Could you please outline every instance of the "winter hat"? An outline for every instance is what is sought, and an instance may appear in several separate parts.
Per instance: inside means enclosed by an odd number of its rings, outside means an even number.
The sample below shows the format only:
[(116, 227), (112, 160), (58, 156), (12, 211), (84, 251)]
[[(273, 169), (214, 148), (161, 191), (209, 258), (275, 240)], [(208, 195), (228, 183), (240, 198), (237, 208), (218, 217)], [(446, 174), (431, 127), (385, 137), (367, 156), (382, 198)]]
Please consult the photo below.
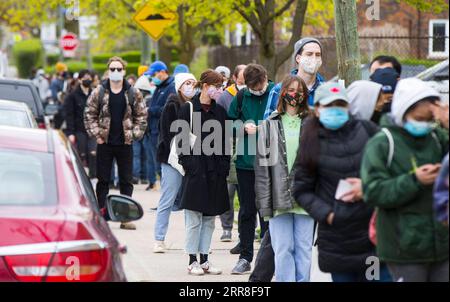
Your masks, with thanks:
[(67, 71), (68, 69), (67, 65), (61, 62), (57, 62), (55, 66), (56, 72), (60, 73), (61, 72)]
[(196, 81), (196, 79), (194, 75), (190, 73), (179, 73), (175, 75), (175, 87), (177, 94), (183, 83), (184, 83), (188, 80), (191, 80)]
[(322, 45), (320, 41), (318, 39), (310, 37), (305, 37), (296, 42), (294, 46), (294, 58), (296, 57), (298, 53), (302, 50), (305, 45), (309, 43), (316, 43), (320, 46), (321, 52), (322, 50)]
[(219, 66), (214, 70), (219, 73), (220, 73), (225, 77), (229, 79), (231, 75), (231, 72), (229, 68), (225, 66)]
[(403, 126), (403, 120), (404, 116), (408, 109), (418, 102), (426, 98), (440, 98), (440, 94), (436, 90), (430, 86), (425, 82), (419, 79), (415, 78), (408, 78), (399, 81), (396, 89), (393, 95), (393, 98), (391, 110), (391, 115), (393, 116), (395, 124), (399, 126)]
[(327, 105), (337, 100), (342, 100), (349, 103), (348, 97), (344, 87), (342, 87), (339, 83), (335, 82), (328, 82), (321, 85), (316, 89), (314, 99), (314, 104), (318, 103), (322, 105)]
[(148, 70), (148, 66), (146, 65), (140, 65), (138, 68), (137, 72), (138, 76), (139, 77), (143, 75), (145, 71), (146, 72)]
[(163, 71), (168, 71), (168, 69), (165, 63), (161, 61), (154, 61), (149, 67), (149, 69), (143, 74), (152, 77), (157, 72)]
[(183, 64), (180, 64), (176, 66), (174, 70), (174, 75), (178, 74), (179, 73), (189, 73), (189, 69), (187, 65)]
[(147, 76), (143, 75), (137, 79), (137, 80), (134, 86), (134, 88), (151, 92), (151, 87), (150, 82)]
[(389, 67), (385, 68), (381, 68), (376, 70), (370, 77), (371, 80), (382, 85), (382, 91), (386, 93), (394, 93), (395, 90), (398, 82), (399, 74), (393, 68)]
[(349, 98), (350, 104), (349, 108), (352, 115), (359, 119), (366, 120), (370, 120), (375, 110), (375, 107), (382, 88), (382, 85), (374, 82), (363, 80), (352, 82), (352, 84), (347, 88), (347, 94)]

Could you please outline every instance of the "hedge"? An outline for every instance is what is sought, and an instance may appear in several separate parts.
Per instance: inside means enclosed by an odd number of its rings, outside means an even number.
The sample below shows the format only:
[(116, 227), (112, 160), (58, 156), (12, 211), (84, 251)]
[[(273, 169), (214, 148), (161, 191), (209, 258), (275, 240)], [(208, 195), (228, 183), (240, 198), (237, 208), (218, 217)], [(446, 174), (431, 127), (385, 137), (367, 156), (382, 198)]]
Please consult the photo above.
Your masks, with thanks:
[[(87, 62), (83, 61), (69, 60), (64, 62), (68, 67), (69, 72), (73, 73), (78, 72), (83, 69), (87, 69)], [(140, 67), (140, 63), (129, 63), (126, 69), (127, 75), (133, 74), (137, 76), (137, 72), (139, 65)], [(106, 70), (106, 64), (104, 63), (94, 63), (93, 66), (93, 70), (98, 73), (100, 77), (101, 77)], [(50, 66), (45, 69), (46, 73), (47, 73), (51, 74), (55, 72), (54, 66)]]
[(40, 39), (30, 39), (15, 43), (12, 50), (14, 59), (18, 70), (19, 76), (22, 78), (28, 78), (31, 74), (31, 70), (40, 66), (42, 66), (43, 60), (43, 54), (44, 54), (42, 45)]

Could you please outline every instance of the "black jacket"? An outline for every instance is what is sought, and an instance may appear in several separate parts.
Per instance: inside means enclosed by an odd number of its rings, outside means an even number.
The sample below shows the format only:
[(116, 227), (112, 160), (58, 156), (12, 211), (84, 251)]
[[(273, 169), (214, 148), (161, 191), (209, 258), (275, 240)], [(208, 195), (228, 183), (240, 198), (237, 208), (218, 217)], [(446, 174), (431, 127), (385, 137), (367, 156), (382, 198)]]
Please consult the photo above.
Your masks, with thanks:
[(179, 132), (171, 132), (170, 128), (173, 122), (175, 122), (178, 118), (178, 112), (181, 104), (181, 100), (177, 94), (171, 94), (168, 99), (166, 104), (164, 107), (159, 123), (159, 133), (157, 151), (157, 160), (162, 163), (167, 163), (170, 152), (171, 144), (173, 137)]
[[(292, 189), (294, 198), (313, 218), (319, 222), (317, 243), (319, 254), (319, 268), (325, 272), (346, 272), (359, 271), (366, 266), (365, 262), (367, 257), (375, 254), (375, 250), (368, 236), (369, 223), (373, 210), (365, 202), (345, 203), (334, 198), (339, 180), (351, 177), (360, 177), (360, 167), (364, 148), (369, 138), (377, 132), (377, 127), (372, 122), (351, 119), (342, 128), (336, 131), (327, 130), (321, 126), (319, 132), (320, 151), (316, 171), (312, 173), (298, 162), (295, 167), (296, 171)], [(333, 225), (329, 226), (325, 219), (331, 211), (335, 213)]]
[(66, 124), (66, 131), (67, 135), (71, 135), (79, 132), (87, 133), (85, 128), (83, 119), (84, 115), (84, 112), (87, 100), (92, 91), (91, 88), (86, 96), (79, 85), (74, 91), (67, 96), (64, 102), (64, 109)]
[[(205, 140), (213, 131), (209, 129), (200, 133), (193, 132), (197, 137), (194, 148), (194, 153), (192, 150), (187, 154), (179, 154), (179, 161), (186, 173), (182, 191), (181, 208), (203, 213), (206, 216), (214, 216), (222, 214), (229, 209), (229, 199), (227, 185), (227, 177), (229, 173), (230, 165), (230, 156), (225, 154), (226, 147), (225, 144), (225, 123), (227, 115), (223, 108), (212, 101), (210, 110), (207, 112), (203, 110), (199, 99), (199, 95), (195, 95), (192, 101), (194, 114), (201, 114), (201, 130), (205, 122), (214, 120), (220, 122), (222, 133), (217, 133), (216, 137), (220, 137), (221, 149), (211, 155), (205, 155), (203, 145)], [(180, 107), (178, 118), (190, 123), (190, 106), (187, 102)], [(183, 137), (183, 140), (188, 141), (187, 135), (183, 132), (179, 135)], [(194, 117), (194, 129), (199, 120)], [(209, 145), (214, 147), (215, 143), (214, 140)], [(197, 156), (195, 150), (200, 150)]]

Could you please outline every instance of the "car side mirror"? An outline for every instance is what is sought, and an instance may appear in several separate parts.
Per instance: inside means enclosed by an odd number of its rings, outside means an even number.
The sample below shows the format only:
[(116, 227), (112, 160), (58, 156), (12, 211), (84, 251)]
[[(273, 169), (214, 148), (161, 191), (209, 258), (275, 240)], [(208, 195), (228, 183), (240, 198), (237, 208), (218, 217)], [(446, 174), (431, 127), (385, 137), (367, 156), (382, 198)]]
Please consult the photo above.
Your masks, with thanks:
[(144, 213), (142, 207), (139, 203), (128, 196), (120, 195), (114, 195), (112, 194), (107, 197), (106, 205), (109, 217), (111, 221), (120, 222), (128, 222), (138, 220), (142, 218)]

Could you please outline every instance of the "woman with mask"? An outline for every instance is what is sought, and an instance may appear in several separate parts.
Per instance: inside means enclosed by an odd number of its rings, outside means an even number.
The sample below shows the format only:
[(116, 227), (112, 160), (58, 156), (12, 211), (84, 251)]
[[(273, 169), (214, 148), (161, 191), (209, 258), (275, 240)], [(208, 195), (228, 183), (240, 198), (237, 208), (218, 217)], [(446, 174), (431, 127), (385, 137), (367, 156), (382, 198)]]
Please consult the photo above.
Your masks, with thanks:
[(366, 274), (368, 257), (375, 255), (375, 249), (369, 239), (368, 232), (369, 223), (373, 210), (362, 201), (362, 191), (359, 173), (363, 150), (367, 142), (377, 131), (377, 127), (372, 123), (368, 121), (357, 120), (349, 115), (348, 102), (348, 97), (344, 88), (336, 83), (325, 83), (317, 89), (314, 100), (314, 115), (307, 119), (303, 127), (292, 190), (294, 198), (307, 213), (318, 222), (318, 236), (317, 240), (319, 256), (319, 266), (321, 271), (330, 273), (334, 282), (358, 282), (367, 281)]
[(175, 76), (175, 84), (176, 94), (170, 95), (161, 115), (159, 127), (159, 134), (157, 150), (157, 159), (161, 164), (161, 170), (162, 174), (161, 181), (161, 197), (158, 204), (156, 218), (154, 234), (155, 241), (154, 250), (155, 253), (164, 253), (166, 249), (164, 241), (168, 229), (170, 214), (175, 201), (182, 184), (182, 175), (173, 167), (168, 162), (172, 141), (176, 133), (171, 131), (171, 126), (178, 118), (178, 113), (180, 106), (189, 101), (193, 98), (196, 92), (194, 88), (196, 81), (195, 76), (189, 73), (180, 73)]
[(380, 260), (386, 262), (395, 281), (414, 282), (449, 282), (448, 242), (449, 238), (448, 228), (435, 219), (433, 212), (433, 185), (439, 173), (441, 161), (448, 151), (449, 132), (434, 126), (433, 105), (440, 97), (439, 93), (419, 79), (410, 78), (399, 81), (393, 97), (391, 113), (388, 117), (389, 122), (382, 131), (369, 141), (363, 158), (361, 174), (364, 190), (364, 200), (369, 204), (378, 208), (376, 225), (377, 233), (377, 253)]
[(262, 124), (258, 140), (258, 150), (255, 162), (255, 186), (257, 207), (264, 220), (269, 222), (269, 229), (275, 257), (275, 274), (277, 282), (309, 282), (313, 238), (314, 220), (294, 201), (290, 190), (294, 164), (298, 151), (302, 120), (309, 115), (307, 87), (303, 80), (299, 77), (294, 75), (290, 75), (283, 81), (277, 110)]
[[(229, 209), (229, 201), (227, 187), (227, 178), (230, 167), (230, 158), (225, 142), (230, 139), (225, 137), (225, 122), (227, 118), (226, 111), (216, 103), (222, 92), (223, 76), (213, 70), (207, 70), (201, 74), (200, 79), (195, 88), (199, 89), (200, 93), (195, 95), (190, 103), (183, 104), (180, 108), (178, 116), (180, 124), (184, 130), (192, 121), (193, 127), (193, 133), (196, 137), (194, 146), (190, 149), (190, 138), (189, 129), (180, 133), (182, 145), (187, 144), (187, 148), (179, 149), (179, 161), (185, 172), (184, 183), (182, 189), (181, 208), (185, 210), (185, 223), (186, 229), (185, 250), (189, 257), (188, 272), (193, 275), (214, 274), (221, 274), (222, 270), (212, 265), (208, 258), (212, 237), (215, 226), (215, 216), (223, 214)], [(197, 257), (199, 253), (200, 263)]]

